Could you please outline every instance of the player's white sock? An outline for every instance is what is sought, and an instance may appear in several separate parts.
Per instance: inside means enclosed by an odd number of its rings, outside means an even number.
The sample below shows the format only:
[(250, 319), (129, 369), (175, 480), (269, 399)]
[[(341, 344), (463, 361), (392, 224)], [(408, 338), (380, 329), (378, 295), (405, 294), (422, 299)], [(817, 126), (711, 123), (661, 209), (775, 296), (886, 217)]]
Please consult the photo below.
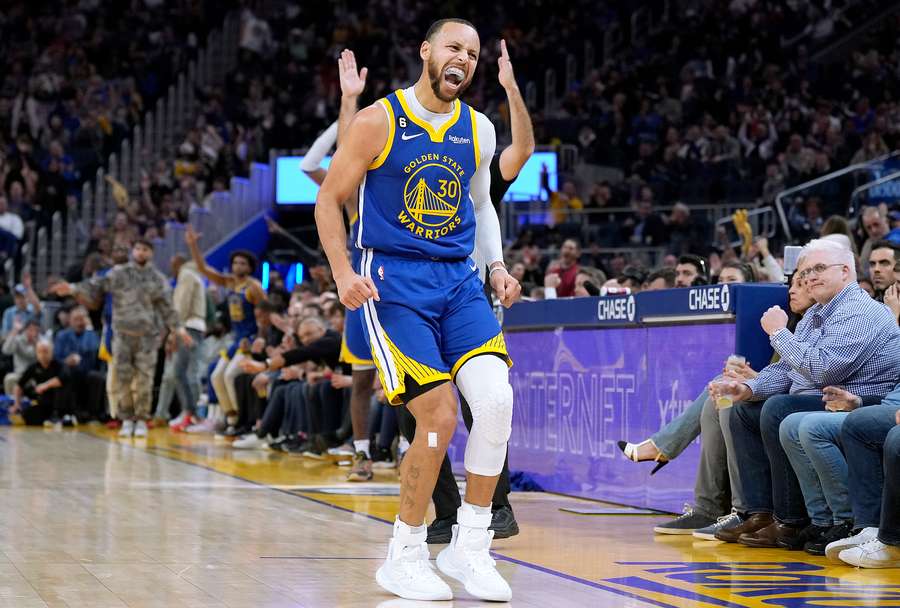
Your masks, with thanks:
[(367, 459), (371, 460), (370, 447), (370, 439), (358, 440), (354, 439), (353, 443), (355, 452), (360, 452), (364, 453)]

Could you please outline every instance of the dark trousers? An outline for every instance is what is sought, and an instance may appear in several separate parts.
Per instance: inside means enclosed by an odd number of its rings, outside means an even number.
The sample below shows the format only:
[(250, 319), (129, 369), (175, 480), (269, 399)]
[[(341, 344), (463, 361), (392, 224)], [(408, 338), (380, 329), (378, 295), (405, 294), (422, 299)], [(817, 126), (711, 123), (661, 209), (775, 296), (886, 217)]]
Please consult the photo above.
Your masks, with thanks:
[(79, 421), (100, 420), (108, 410), (106, 399), (106, 373), (98, 371), (85, 372), (76, 368), (68, 370), (68, 379), (66, 388), (70, 389), (68, 392), (72, 401), (69, 407)]
[(308, 385), (307, 395), (308, 411), (311, 435), (321, 435), (331, 442), (336, 441), (337, 431), (340, 426), (344, 416), (343, 410), (345, 403), (343, 392), (339, 389), (335, 389), (328, 380), (316, 384)]
[(301, 431), (305, 425), (306, 401), (306, 383), (302, 381), (279, 382), (273, 387), (257, 433), (259, 437), (271, 436), (276, 437), (280, 435), (291, 436)]
[(884, 476), (885, 482), (878, 539), (885, 544), (896, 546), (900, 546), (900, 426), (896, 426), (888, 433), (884, 447)]
[(887, 466), (886, 440), (889, 433), (896, 427), (895, 414), (899, 408), (895, 405), (874, 405), (853, 411), (845, 419), (841, 428), (841, 442), (848, 466), (848, 491), (852, 505), (855, 525), (858, 528), (878, 526), (883, 512), (881, 508), (883, 495), (882, 491), (886, 488), (885, 470)]
[(792, 525), (804, 525), (808, 520), (804, 499), (795, 473), (779, 439), (779, 425), (791, 413), (802, 411), (825, 411), (821, 396), (815, 395), (778, 395), (769, 398), (764, 403), (746, 402), (735, 404), (729, 421), (740, 469), (742, 470), (741, 481), (745, 496), (748, 513), (773, 513), (781, 523)]
[(246, 427), (253, 427), (262, 416), (263, 411), (266, 406), (266, 398), (259, 396), (252, 385), (255, 375), (245, 374), (240, 374), (235, 379), (235, 390), (240, 417), (239, 425)]
[[(449, 456), (445, 455), (432, 497), (435, 506), (436, 518), (455, 517), (457, 510), (461, 505), (461, 499)], [(508, 449), (507, 454), (492, 500), (492, 508), (511, 506), (508, 497), (511, 490), (509, 480)], [(416, 425), (415, 419), (406, 406), (398, 406), (397, 412), (400, 431), (411, 443), (414, 439)], [(470, 407), (464, 397), (459, 395), (463, 417), (466, 428), (471, 431), (473, 421)]]
[(400, 408), (377, 402), (373, 399), (370, 410), (369, 423), (369, 433), (370, 439), (377, 437), (377, 446), (379, 450), (389, 450), (398, 433), (398, 427), (397, 412)]
[(41, 426), (45, 421), (58, 418), (62, 416), (70, 413), (69, 404), (70, 393), (65, 387), (49, 389), (39, 396), (35, 393), (28, 395), (30, 400), (30, 405), (21, 412), (26, 425), (33, 426)]
[[(741, 471), (741, 483), (744, 493), (748, 513), (772, 513), (780, 523), (795, 526), (805, 525), (809, 520), (801, 488), (792, 466), (780, 442), (779, 429), (781, 422), (791, 413), (805, 411), (824, 411), (824, 404), (820, 395), (775, 395), (761, 404), (757, 402), (735, 403), (730, 421), (736, 457)], [(879, 402), (881, 398), (864, 398), (863, 405)]]

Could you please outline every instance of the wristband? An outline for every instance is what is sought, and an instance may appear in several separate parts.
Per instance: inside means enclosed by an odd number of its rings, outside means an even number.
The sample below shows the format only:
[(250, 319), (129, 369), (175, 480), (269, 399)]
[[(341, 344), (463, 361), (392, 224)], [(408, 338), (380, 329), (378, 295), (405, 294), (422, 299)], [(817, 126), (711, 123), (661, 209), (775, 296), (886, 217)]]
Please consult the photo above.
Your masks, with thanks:
[(489, 277), (492, 276), (495, 271), (500, 270), (507, 271), (506, 266), (501, 264), (496, 266), (492, 267), (489, 272)]

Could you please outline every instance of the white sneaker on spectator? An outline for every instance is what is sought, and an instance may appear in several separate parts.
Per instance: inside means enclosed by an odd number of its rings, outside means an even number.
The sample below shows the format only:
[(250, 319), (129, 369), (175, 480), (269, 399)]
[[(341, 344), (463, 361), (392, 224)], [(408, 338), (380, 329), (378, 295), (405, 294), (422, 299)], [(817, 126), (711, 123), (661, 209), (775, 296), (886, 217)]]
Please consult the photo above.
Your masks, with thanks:
[(131, 438), (134, 432), (135, 428), (134, 421), (130, 420), (126, 420), (122, 422), (122, 426), (118, 434), (119, 437), (124, 438)]
[(440, 571), (464, 584), (466, 591), (477, 598), (490, 601), (509, 601), (512, 596), (510, 587), (497, 570), (496, 563), (490, 556), (490, 546), (495, 532), (487, 529), (492, 519), (491, 511), (486, 514), (467, 513), (465, 503), (457, 512), (457, 520), (463, 523), (453, 525), (451, 543), (438, 554), (437, 565)]
[(147, 422), (143, 420), (138, 420), (135, 425), (134, 430), (134, 437), (139, 438), (146, 438), (148, 434), (148, 429)]
[(168, 424), (169, 428), (173, 428), (182, 424), (185, 420), (188, 415), (185, 411), (182, 411), (177, 417), (171, 420)]
[(859, 546), (877, 538), (878, 532), (878, 528), (874, 527), (868, 527), (863, 529), (858, 533), (852, 536), (829, 543), (826, 548), (826, 556), (829, 560), (841, 564), (842, 560), (839, 556), (840, 552)]
[(264, 450), (268, 450), (271, 437), (260, 438), (254, 432), (234, 441), (231, 445), (233, 449), (238, 449), (251, 450), (255, 449)]
[(344, 457), (352, 457), (356, 454), (352, 446), (353, 445), (343, 444), (342, 445), (328, 449), (327, 452), (329, 456)]
[(190, 434), (208, 434), (214, 432), (216, 424), (214, 419), (206, 418), (197, 424), (187, 427), (186, 432)]
[(842, 551), (839, 555), (840, 560), (851, 565), (862, 568), (900, 568), (900, 547), (884, 544), (876, 538), (863, 544)]
[(400, 597), (411, 600), (449, 600), (453, 598), (451, 589), (436, 573), (429, 559), (430, 555), (425, 541), (427, 534), (424, 530), (419, 533), (411, 533), (410, 528), (397, 518), (394, 527), (394, 536), (390, 542), (386, 562), (376, 571), (376, 580), (382, 588)]

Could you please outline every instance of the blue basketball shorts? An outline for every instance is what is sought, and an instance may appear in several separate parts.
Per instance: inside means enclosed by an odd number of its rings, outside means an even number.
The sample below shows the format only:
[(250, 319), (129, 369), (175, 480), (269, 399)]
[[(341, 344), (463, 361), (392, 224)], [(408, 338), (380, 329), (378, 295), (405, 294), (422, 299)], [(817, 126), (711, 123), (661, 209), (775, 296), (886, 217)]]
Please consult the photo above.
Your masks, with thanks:
[(404, 403), (410, 380), (420, 386), (444, 380), (452, 381), (463, 364), (477, 355), (492, 354), (499, 356), (511, 365), (500, 326), (483, 293), (483, 285), (479, 279), (476, 265), (471, 259), (451, 260), (413, 259), (364, 250), (360, 266), (360, 274), (371, 279), (379, 292), (380, 300), (369, 299), (362, 308), (371, 353), (387, 398), (392, 405)]
[(365, 322), (362, 308), (354, 311), (348, 310), (346, 315), (340, 355), (340, 361), (354, 366), (367, 367), (371, 369), (374, 364), (372, 358), (367, 333), (364, 326)]

